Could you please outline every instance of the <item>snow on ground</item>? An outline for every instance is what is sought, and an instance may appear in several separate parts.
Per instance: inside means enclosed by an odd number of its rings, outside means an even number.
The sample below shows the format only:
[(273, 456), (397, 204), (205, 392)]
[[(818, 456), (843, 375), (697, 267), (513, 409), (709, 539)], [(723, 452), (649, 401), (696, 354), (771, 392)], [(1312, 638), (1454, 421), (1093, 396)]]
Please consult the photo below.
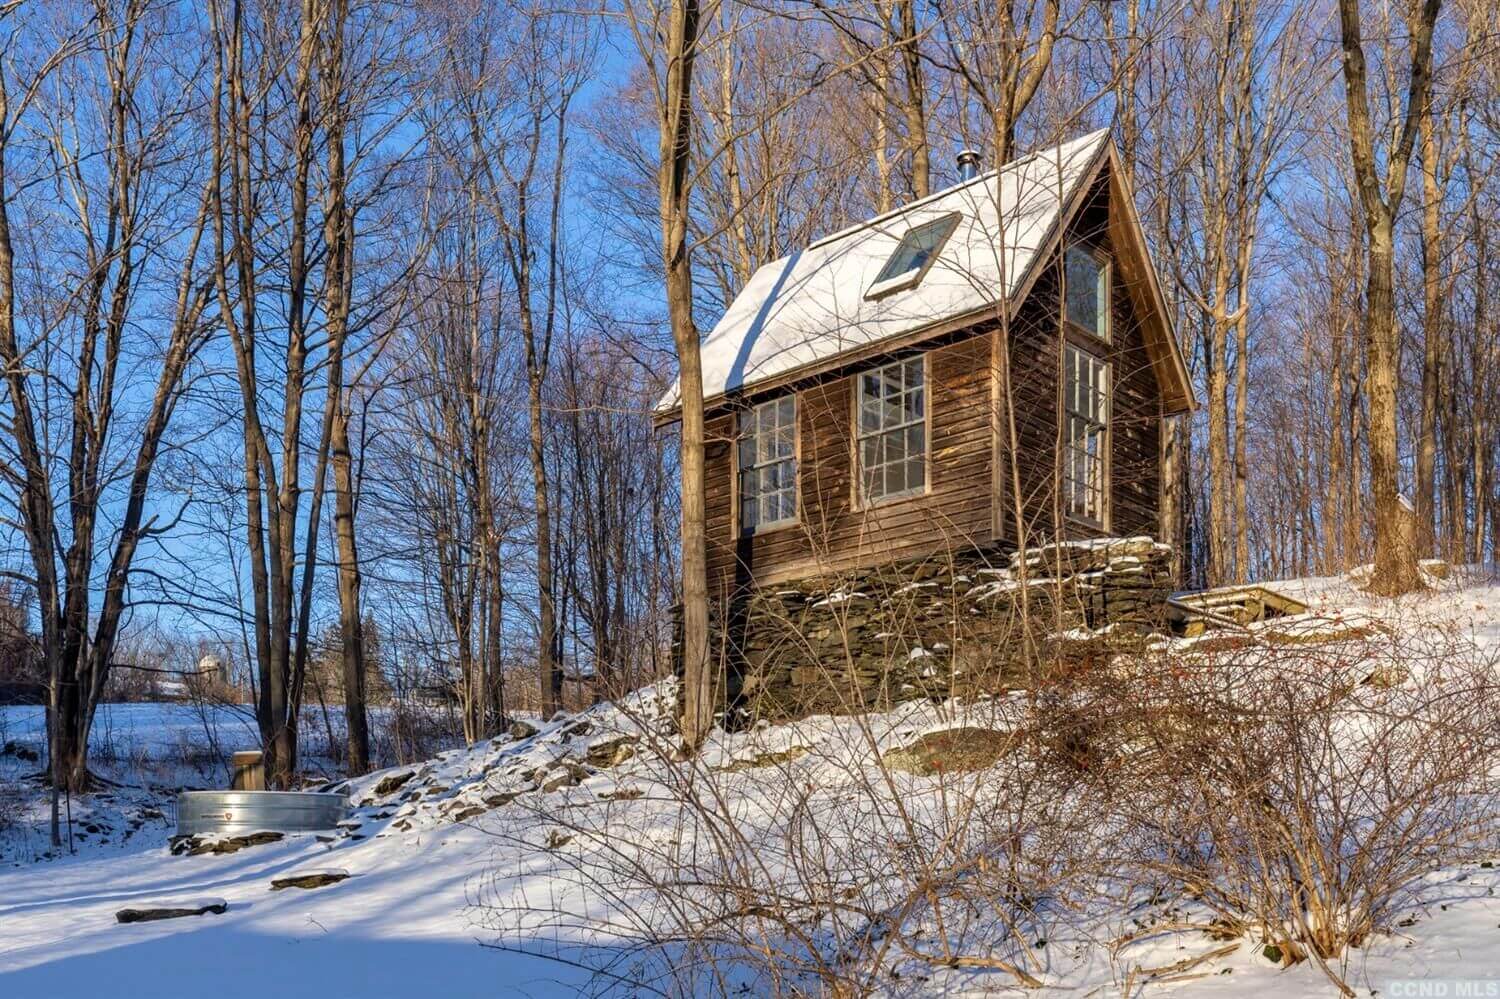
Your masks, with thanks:
[[(298, 836), (224, 855), (177, 856), (167, 851), (172, 803), (165, 790), (123, 791), (90, 811), (139, 826), (105, 845), (86, 839), (74, 855), (39, 862), (14, 854), (0, 870), (0, 997), (66, 999), (98, 996), (355, 997), (573, 996), (589, 982), (587, 971), (545, 958), (565, 924), (519, 916), (509, 907), (518, 898), (544, 909), (586, 909), (598, 901), (566, 876), (571, 872), (607, 872), (608, 841), (569, 841), (581, 827), (634, 844), (680, 845), (690, 827), (666, 787), (684, 771), (646, 748), (663, 724), (669, 688), (636, 694), (619, 708), (608, 705), (411, 766), (391, 768), (346, 784), (355, 813), (338, 836)], [(732, 809), (752, 840), (752, 851), (770, 855), (787, 801), (804, 800), (830, 807), (824, 818), (847, 837), (869, 827), (846, 790), (877, 755), (933, 731), (963, 726), (979, 708), (954, 704), (913, 703), (863, 719), (823, 717), (736, 734), (715, 733), (700, 762), (704, 774), (734, 774)], [(1120, 949), (1103, 945), (1130, 925), (1165, 925), (1182, 910), (1169, 903), (1123, 913), (1057, 913), (1047, 940), (1034, 941), (1047, 990), (1077, 995), (1326, 996), (1333, 990), (1310, 961), (1283, 971), (1246, 940), (1230, 944), (1166, 927)], [(1342, 970), (1361, 995), (1405, 995), (1403, 981), (1426, 980), (1429, 995), (1490, 995), (1500, 988), (1500, 866), (1433, 871), (1422, 904), (1397, 926), (1349, 955)], [(1317, 619), (1383, 620), (1392, 628), (1437, 628), (1500, 652), (1500, 583), (1471, 570), (1421, 596), (1377, 604), (1340, 579), (1275, 583), (1275, 589), (1309, 602)], [(1014, 979), (996, 971), (932, 968), (889, 985), (891, 995), (1012, 995)], [(133, 706), (114, 718), (169, 750), (189, 725), (174, 706)], [(227, 902), (224, 914), (118, 926), (116, 911), (209, 899)], [(1229, 947), (1172, 982), (1145, 986), (1129, 977), (1132, 967), (1160, 968)], [(272, 878), (331, 870), (348, 871), (349, 879), (322, 888), (270, 890)], [(902, 776), (898, 796), (914, 810), (935, 808), (934, 777)], [(0, 781), (19, 772), (17, 761), (0, 760)], [(28, 721), (8, 716), (12, 740)]]
[[(161, 841), (123, 855), (81, 857), (0, 875), (0, 994), (18, 999), (211, 995), (222, 997), (421, 996), (433, 993), (454, 997), (560, 994), (555, 967), (480, 948), (465, 916), (465, 882), (484, 868), (490, 845), (483, 834), (456, 825), (446, 832), (364, 844), (340, 852), (339, 864), (353, 875), (347, 882), (308, 892), (268, 890), (272, 877), (327, 863), (331, 850), (307, 836), (227, 856), (171, 857)], [(114, 912), (129, 906), (150, 907), (210, 894), (228, 902), (225, 914), (117, 926)]]
[[(202, 751), (207, 732), (213, 733), (213, 740), (232, 747), (255, 746), (260, 742), (252, 706), (184, 703), (106, 703), (99, 706), (91, 736), (91, 748), (96, 758), (104, 751), (109, 761), (138, 754), (160, 760), (184, 750)], [(39, 705), (0, 708), (0, 743), (12, 740), (37, 746), (45, 744), (45, 708)]]
[(1360, 614), (1377, 616), (1391, 628), (1398, 630), (1439, 625), (1454, 634), (1471, 638), (1478, 647), (1500, 650), (1500, 587), (1491, 568), (1469, 566), (1454, 567), (1447, 580), (1426, 576), (1431, 590), (1391, 600), (1372, 598), (1348, 576), (1318, 577), (1270, 583), (1267, 588), (1308, 604), (1311, 611), (1324, 614), (1354, 615)]
[[(231, 776), (229, 761), (234, 751), (258, 748), (259, 736), (251, 704), (173, 702), (169, 703), (101, 703), (90, 737), (91, 771), (114, 785), (103, 793), (63, 802), (64, 823), (71, 817), (74, 846), (87, 845), (100, 849), (125, 847), (146, 829), (170, 830), (176, 793), (181, 789), (224, 788)], [(30, 706), (0, 706), (0, 865), (34, 861), (50, 853), (46, 824), (49, 802), (22, 779), (35, 774), (45, 751), (45, 708)], [(309, 778), (338, 774), (338, 766), (327, 749), (332, 742), (342, 745), (345, 735), (339, 706), (304, 708), (301, 733), (301, 764)], [(444, 745), (443, 708), (432, 706), (433, 742)], [(388, 706), (371, 707), (373, 726), (382, 731), (379, 719)], [(372, 750), (390, 755), (391, 746), (377, 743)]]
[[(99, 705), (90, 738), (90, 764), (94, 772), (108, 780), (136, 788), (160, 787), (169, 792), (178, 787), (219, 787), (229, 778), (228, 758), (235, 750), (259, 746), (259, 737), (251, 705), (174, 703), (106, 703)], [(23, 756), (46, 751), (45, 707), (38, 705), (0, 706), (0, 748), (9, 745)], [(31, 772), (37, 769), (12, 754), (0, 757), (0, 779), (8, 772)], [(0, 828), (0, 861), (15, 854), (20, 846)]]

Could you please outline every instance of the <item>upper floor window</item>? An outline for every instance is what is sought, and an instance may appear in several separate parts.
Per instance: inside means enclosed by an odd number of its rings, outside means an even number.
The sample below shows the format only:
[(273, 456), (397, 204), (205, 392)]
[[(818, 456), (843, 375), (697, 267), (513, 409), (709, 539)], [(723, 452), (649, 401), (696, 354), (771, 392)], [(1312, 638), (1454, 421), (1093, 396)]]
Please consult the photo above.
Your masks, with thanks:
[(891, 364), (858, 375), (858, 455), (862, 498), (871, 502), (893, 497), (921, 492), (926, 488), (927, 425), (924, 358), (920, 356)]
[(789, 395), (758, 405), (742, 414), (739, 439), (739, 493), (741, 530), (749, 532), (793, 522), (797, 519), (796, 416), (795, 395)]
[(921, 280), (956, 227), (960, 217), (958, 213), (952, 213), (908, 229), (897, 248), (877, 276), (866, 296), (872, 298), (913, 286)]
[(1064, 366), (1065, 451), (1063, 473), (1063, 497), (1067, 515), (1107, 528), (1108, 460), (1108, 433), (1110, 394), (1110, 369), (1108, 364), (1069, 344), (1065, 349)]
[(1103, 256), (1081, 245), (1067, 247), (1065, 254), (1065, 317), (1068, 322), (1102, 339), (1109, 340), (1109, 263)]

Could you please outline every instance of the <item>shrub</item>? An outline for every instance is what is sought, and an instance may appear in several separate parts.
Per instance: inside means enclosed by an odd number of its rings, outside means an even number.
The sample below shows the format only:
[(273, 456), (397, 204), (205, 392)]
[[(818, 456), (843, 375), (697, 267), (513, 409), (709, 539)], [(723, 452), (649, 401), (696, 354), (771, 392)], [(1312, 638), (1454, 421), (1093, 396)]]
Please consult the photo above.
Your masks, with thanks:
[[(1500, 705), (1495, 663), (1473, 649), (1439, 637), (1375, 638), (1294, 649), (1246, 648), (1233, 658), (1169, 657), (1121, 691), (1134, 718), (1131, 751), (1115, 761), (1110, 777), (1134, 835), (1129, 844), (1133, 863), (1189, 892), (1212, 911), (1219, 926), (1252, 932), (1286, 964), (1310, 958), (1350, 995), (1333, 963), (1395, 920), (1396, 914), (1422, 901), (1424, 874), (1491, 854), (1500, 828), (1500, 799), (1493, 775)], [(1409, 679), (1399, 684), (1372, 682), (1372, 664), (1399, 663)]]

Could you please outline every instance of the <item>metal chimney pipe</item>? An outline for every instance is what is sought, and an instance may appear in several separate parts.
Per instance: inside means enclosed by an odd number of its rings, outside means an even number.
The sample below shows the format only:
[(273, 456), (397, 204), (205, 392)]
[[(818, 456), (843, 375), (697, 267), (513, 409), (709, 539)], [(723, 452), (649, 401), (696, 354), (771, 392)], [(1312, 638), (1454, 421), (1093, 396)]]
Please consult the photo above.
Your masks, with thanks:
[(979, 151), (972, 149), (964, 149), (957, 154), (957, 163), (960, 182), (966, 182), (974, 179), (978, 176), (980, 171), (981, 155)]

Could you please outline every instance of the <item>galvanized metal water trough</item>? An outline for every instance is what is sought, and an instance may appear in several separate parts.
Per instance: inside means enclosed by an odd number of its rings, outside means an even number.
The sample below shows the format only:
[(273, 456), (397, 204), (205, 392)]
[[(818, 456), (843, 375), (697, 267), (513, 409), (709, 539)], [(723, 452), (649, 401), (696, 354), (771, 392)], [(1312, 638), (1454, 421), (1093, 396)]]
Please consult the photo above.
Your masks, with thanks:
[(177, 800), (177, 835), (241, 834), (259, 831), (299, 832), (328, 830), (347, 817), (349, 808), (347, 795), (321, 792), (295, 792), (226, 790), (222, 791), (180, 791)]

